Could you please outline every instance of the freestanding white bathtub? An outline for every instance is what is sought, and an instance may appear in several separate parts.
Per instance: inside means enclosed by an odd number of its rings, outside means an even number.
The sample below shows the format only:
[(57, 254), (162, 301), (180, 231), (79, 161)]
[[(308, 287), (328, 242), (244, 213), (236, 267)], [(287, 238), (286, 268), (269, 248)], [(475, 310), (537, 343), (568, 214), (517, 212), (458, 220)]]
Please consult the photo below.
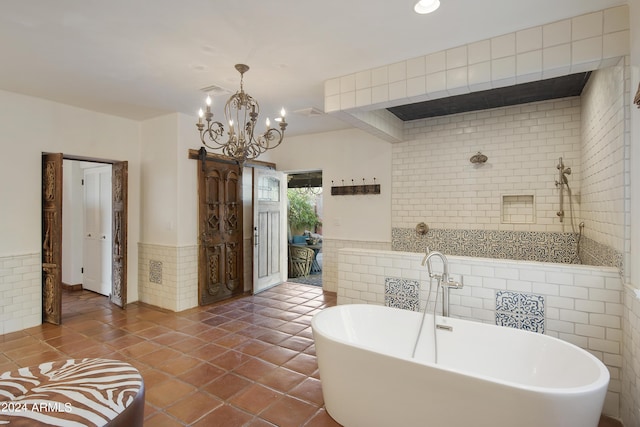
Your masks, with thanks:
[(433, 315), (427, 314), (415, 357), (411, 355), (422, 318), (421, 313), (381, 306), (353, 304), (327, 308), (313, 317), (312, 326), (326, 410), (337, 422), (346, 427), (432, 426), (437, 427), (597, 427), (609, 381), (609, 371), (596, 357), (572, 344), (544, 335), (503, 327), (437, 316), (436, 323), (453, 329), (437, 329), (438, 363), (434, 364)]

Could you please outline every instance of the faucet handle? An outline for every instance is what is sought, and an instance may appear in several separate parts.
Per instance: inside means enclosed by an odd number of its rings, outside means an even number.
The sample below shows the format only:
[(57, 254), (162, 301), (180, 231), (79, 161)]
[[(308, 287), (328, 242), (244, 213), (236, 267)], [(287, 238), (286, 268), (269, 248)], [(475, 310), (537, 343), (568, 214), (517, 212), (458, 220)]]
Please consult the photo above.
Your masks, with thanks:
[(460, 289), (464, 287), (463, 280), (463, 276), (460, 277), (460, 282), (455, 281), (455, 280), (450, 277), (448, 279), (446, 286), (456, 289)]

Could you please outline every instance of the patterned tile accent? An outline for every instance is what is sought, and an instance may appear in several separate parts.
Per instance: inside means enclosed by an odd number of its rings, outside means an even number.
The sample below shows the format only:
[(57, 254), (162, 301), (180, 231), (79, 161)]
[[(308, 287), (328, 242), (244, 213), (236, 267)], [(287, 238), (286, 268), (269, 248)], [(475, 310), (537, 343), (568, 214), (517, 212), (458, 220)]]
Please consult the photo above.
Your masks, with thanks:
[[(571, 233), (484, 230), (432, 229), (425, 235), (418, 235), (413, 228), (392, 228), (392, 250), (410, 252), (425, 252), (428, 248), (451, 255), (534, 261), (560, 263), (579, 263), (579, 259), (576, 255), (577, 234)], [(622, 255), (604, 245), (598, 245), (593, 242), (583, 238), (580, 254), (583, 264), (622, 267)], [(592, 252), (597, 255), (591, 257)]]
[(418, 281), (399, 278), (385, 278), (385, 305), (389, 307), (393, 307), (415, 311), (419, 311), (420, 307), (419, 298), (420, 286)]
[(496, 291), (496, 325), (502, 326), (506, 326), (535, 332), (544, 333), (544, 323), (545, 301), (543, 296), (506, 291)]
[(161, 261), (149, 260), (149, 282), (158, 284), (162, 284), (163, 263)]
[(581, 263), (585, 265), (604, 266), (609, 266), (618, 268), (622, 276), (624, 272), (623, 269), (623, 257), (622, 253), (616, 251), (612, 248), (585, 237), (583, 236), (580, 243), (581, 247), (580, 252), (580, 257)]

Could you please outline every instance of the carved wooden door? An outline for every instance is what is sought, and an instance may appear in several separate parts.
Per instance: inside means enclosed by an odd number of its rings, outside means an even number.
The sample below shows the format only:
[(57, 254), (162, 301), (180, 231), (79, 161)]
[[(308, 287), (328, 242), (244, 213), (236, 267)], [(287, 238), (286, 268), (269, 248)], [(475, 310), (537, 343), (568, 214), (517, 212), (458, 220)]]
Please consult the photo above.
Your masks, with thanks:
[(117, 306), (124, 308), (127, 303), (127, 227), (128, 202), (128, 162), (123, 161), (113, 163), (112, 168), (112, 276), (112, 287), (110, 301)]
[(242, 186), (240, 168), (235, 164), (205, 160), (198, 169), (199, 219), (199, 265), (198, 269), (199, 281), (199, 305), (205, 305), (243, 293), (244, 289), (243, 278), (243, 253)]
[(42, 183), (43, 187), (42, 196), (42, 261), (43, 303), (42, 312), (43, 322), (61, 324), (61, 293), (62, 243), (62, 183), (63, 177), (62, 173), (63, 157), (62, 153), (42, 154)]

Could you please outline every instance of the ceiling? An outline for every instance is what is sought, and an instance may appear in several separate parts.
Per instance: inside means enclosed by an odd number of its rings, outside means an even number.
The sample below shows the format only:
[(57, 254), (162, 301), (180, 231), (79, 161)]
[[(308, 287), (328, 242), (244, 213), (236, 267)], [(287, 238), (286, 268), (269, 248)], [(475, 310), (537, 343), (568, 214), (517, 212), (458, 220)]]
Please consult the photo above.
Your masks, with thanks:
[(296, 0), (192, 0), (185, 2), (170, 0), (56, 0), (3, 0), (0, 4), (0, 51), (3, 55), (0, 70), (0, 89), (25, 94), (134, 120), (143, 120), (173, 112), (195, 115), (205, 96), (200, 89), (213, 85), (223, 89), (223, 95), (214, 96), (214, 113), (220, 119), (224, 101), (239, 88), (239, 75), (234, 68), (235, 63), (247, 63), (251, 68), (244, 78), (244, 89), (261, 103), (261, 117), (275, 117), (282, 106), (288, 109), (288, 134), (297, 135), (349, 127), (334, 116), (322, 114), (324, 83), (328, 79), (384, 65), (518, 30), (626, 3), (622, 0), (442, 0), (440, 9), (428, 16), (413, 13), (414, 0), (325, 0), (321, 3)]

